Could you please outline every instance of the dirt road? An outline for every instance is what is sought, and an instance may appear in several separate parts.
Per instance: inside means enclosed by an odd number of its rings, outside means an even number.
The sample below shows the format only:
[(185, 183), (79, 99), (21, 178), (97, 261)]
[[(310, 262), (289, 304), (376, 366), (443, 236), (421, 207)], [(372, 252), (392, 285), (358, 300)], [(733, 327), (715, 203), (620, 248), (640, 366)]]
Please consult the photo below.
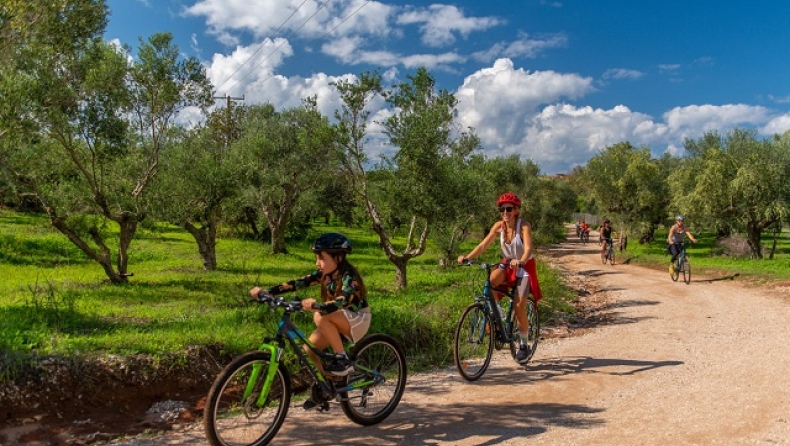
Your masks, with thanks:
[[(293, 408), (273, 445), (765, 445), (790, 445), (790, 287), (755, 288), (718, 277), (695, 276), (690, 285), (672, 282), (666, 271), (627, 265), (601, 265), (596, 245), (570, 242), (552, 249), (550, 253), (561, 267), (574, 272), (576, 280), (585, 281), (607, 297), (607, 323), (580, 336), (542, 341), (532, 362), (523, 368), (513, 362), (506, 351), (497, 352), (494, 363), (480, 381), (466, 384), (453, 369), (411, 377), (404, 397), (396, 412), (379, 426), (361, 428), (347, 420), (337, 407), (327, 414), (309, 413)], [(182, 430), (154, 439), (140, 439), (111, 443), (129, 445), (193, 445), (206, 444), (200, 426), (186, 426)]]

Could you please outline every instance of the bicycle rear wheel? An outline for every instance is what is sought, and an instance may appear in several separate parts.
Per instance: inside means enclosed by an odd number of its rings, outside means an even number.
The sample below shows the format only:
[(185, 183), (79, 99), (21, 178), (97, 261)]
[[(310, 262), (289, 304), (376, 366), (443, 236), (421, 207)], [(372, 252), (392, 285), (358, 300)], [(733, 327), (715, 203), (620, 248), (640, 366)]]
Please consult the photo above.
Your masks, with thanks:
[(347, 378), (346, 385), (354, 385), (355, 382), (374, 379), (374, 374), (360, 368), (359, 366), (376, 371), (385, 380), (377, 384), (364, 386), (342, 394), (340, 404), (347, 417), (352, 421), (358, 424), (367, 426), (379, 423), (389, 416), (395, 409), (400, 401), (405, 389), (407, 375), (407, 368), (404, 350), (396, 340), (385, 334), (377, 333), (365, 337), (352, 348), (351, 356), (356, 366), (354, 370)]
[(269, 352), (253, 351), (241, 355), (225, 367), (216, 378), (207, 396), (204, 412), (204, 429), (209, 443), (213, 446), (262, 446), (268, 444), (279, 430), (288, 412), (291, 393), (290, 378), (287, 370), (283, 364), (279, 364), (267, 395), (262, 405), (258, 403), (265, 380), (270, 361)]
[[(537, 307), (533, 298), (528, 297), (526, 306), (527, 318), (529, 322), (528, 335), (526, 343), (529, 348), (529, 354), (523, 361), (516, 361), (522, 364), (526, 364), (533, 356), (536, 350), (539, 338), (539, 321)], [(515, 361), (516, 355), (520, 346), (520, 332), (518, 328), (518, 322), (514, 310), (510, 326), (509, 334), (513, 340), (510, 344), (511, 355)]]
[(474, 303), (465, 309), (457, 325), (454, 340), (453, 352), (455, 365), (461, 376), (468, 381), (475, 381), (482, 376), (490, 364), (494, 346), (492, 334), (492, 328), (484, 307), (483, 303)]
[(689, 284), (691, 280), (691, 271), (690, 264), (688, 260), (689, 259), (685, 259), (683, 263), (682, 270), (683, 270), (684, 282), (687, 284)]

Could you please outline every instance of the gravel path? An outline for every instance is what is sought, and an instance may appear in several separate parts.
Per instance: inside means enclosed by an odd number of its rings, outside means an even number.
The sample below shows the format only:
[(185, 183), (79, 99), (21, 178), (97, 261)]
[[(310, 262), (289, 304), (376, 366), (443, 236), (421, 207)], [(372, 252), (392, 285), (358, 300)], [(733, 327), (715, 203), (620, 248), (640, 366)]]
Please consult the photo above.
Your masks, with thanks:
[[(718, 277), (694, 277), (690, 285), (671, 282), (667, 272), (630, 265), (601, 265), (596, 244), (567, 243), (551, 250), (559, 265), (607, 296), (606, 323), (580, 336), (542, 341), (534, 358), (525, 368), (514, 363), (506, 350), (498, 352), (490, 369), (477, 383), (465, 383), (453, 369), (410, 377), (406, 393), (397, 411), (380, 425), (362, 428), (347, 420), (337, 406), (327, 414), (309, 413), (293, 408), (273, 445), (779, 445), (790, 445), (790, 290), (786, 287), (752, 287)], [(130, 446), (206, 444), (200, 425), (187, 425), (178, 431), (150, 439), (138, 438), (110, 444)]]

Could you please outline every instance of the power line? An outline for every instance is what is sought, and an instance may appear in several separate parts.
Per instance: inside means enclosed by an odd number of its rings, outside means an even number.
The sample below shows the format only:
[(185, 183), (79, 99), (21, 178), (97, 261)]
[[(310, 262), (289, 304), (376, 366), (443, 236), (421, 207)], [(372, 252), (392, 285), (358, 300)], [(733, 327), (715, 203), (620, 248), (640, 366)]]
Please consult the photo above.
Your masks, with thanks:
[[(261, 44), (240, 66), (224, 81), (216, 87), (216, 92), (246, 65), (264, 46), (266, 39), (264, 39)], [(269, 39), (273, 41), (273, 37), (277, 35), (277, 34), (282, 28), (301, 8), (308, 0), (303, 0), (301, 4), (296, 8), (286, 20), (282, 22)]]
[[(372, 0), (366, 0), (362, 5), (346, 17), (334, 27), (328, 31), (325, 35), (329, 35), (342, 25), (353, 16), (366, 6)], [(273, 74), (269, 74), (268, 76), (263, 79), (259, 80), (247, 87), (247, 88), (244, 92), (245, 95), (257, 86), (261, 84), (273, 76)], [(297, 54), (291, 60), (299, 57)]]
[(256, 65), (246, 74), (236, 81), (232, 86), (227, 89), (228, 92), (237, 85), (244, 79), (248, 76), (257, 68), (265, 62), (275, 53), (279, 50), (279, 49), (291, 35), (295, 32), (300, 30), (322, 10), (331, 0), (326, 0), (320, 7), (297, 28), (291, 31), (288, 35), (284, 37), (285, 40), (279, 45), (268, 55)]

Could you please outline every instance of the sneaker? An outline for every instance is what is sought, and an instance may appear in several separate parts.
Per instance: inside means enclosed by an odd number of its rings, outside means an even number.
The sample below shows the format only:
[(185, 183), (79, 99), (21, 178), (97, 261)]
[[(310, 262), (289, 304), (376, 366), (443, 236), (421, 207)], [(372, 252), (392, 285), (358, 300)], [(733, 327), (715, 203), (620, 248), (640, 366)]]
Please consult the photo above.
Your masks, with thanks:
[(673, 264), (670, 264), (669, 269), (669, 274), (673, 274), (675, 273), (675, 269)]
[(306, 399), (308, 400), (305, 400), (302, 407), (305, 411), (311, 410), (317, 407), (318, 405), (319, 404), (311, 399)]
[(346, 376), (352, 371), (354, 367), (352, 362), (346, 355), (342, 355), (333, 359), (331, 363), (327, 369), (328, 372), (336, 376)]
[(522, 344), (516, 354), (515, 358), (517, 362), (522, 362), (528, 359), (530, 355), (530, 347), (526, 345)]

